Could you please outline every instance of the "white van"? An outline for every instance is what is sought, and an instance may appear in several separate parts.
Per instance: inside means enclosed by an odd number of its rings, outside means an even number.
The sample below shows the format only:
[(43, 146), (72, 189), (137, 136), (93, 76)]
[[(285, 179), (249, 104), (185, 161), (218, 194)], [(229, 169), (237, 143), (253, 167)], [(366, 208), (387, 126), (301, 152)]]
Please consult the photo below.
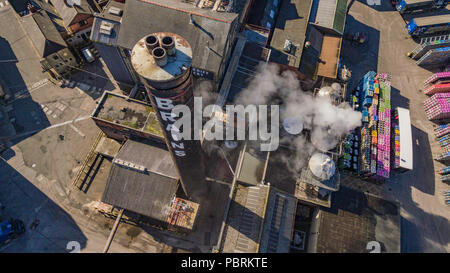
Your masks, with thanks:
[(87, 61), (87, 62), (91, 63), (95, 61), (95, 58), (91, 51), (86, 47), (87, 48), (83, 48), (82, 51), (81, 51), (84, 57)]

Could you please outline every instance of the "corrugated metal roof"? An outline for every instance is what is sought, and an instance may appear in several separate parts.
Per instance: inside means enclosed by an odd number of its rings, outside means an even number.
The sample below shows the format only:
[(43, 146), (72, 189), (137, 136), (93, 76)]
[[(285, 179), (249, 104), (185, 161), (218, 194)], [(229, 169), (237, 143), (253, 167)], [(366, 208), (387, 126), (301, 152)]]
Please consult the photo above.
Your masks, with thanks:
[(262, 233), (259, 251), (261, 253), (289, 253), (291, 238), (294, 226), (294, 221), (296, 206), (297, 203), (295, 198), (289, 195), (280, 192), (271, 186), (265, 216), (265, 222)]
[(314, 17), (315, 19), (314, 24), (333, 30), (337, 31), (337, 32), (342, 34), (344, 30), (345, 24), (345, 19), (347, 11), (347, 0), (318, 0), (317, 12)]

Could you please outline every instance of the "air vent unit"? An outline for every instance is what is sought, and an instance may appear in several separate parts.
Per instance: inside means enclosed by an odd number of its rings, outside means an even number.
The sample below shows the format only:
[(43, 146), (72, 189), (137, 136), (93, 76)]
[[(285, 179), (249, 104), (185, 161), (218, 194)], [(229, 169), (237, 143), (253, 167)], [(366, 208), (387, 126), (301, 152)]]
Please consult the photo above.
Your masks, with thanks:
[(104, 22), (102, 22), (100, 26), (100, 33), (107, 35), (111, 35), (112, 30), (114, 26), (112, 23)]
[(110, 7), (109, 9), (109, 13), (114, 15), (121, 16), (122, 16), (122, 9), (115, 7)]

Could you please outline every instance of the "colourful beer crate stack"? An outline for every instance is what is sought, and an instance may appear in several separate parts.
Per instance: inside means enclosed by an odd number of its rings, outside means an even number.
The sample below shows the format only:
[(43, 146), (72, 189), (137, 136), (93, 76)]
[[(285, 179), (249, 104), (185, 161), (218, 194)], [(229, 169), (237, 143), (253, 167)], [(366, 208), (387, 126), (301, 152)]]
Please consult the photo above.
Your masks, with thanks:
[(450, 160), (450, 153), (448, 152), (446, 153), (445, 153), (437, 155), (435, 159), (438, 161), (446, 161)]
[(450, 181), (450, 174), (445, 174), (447, 175), (442, 175), (441, 178), (442, 181)]
[(445, 83), (441, 84), (436, 84), (429, 87), (425, 92), (425, 94), (430, 95), (432, 95), (438, 93), (450, 92), (450, 83)]
[(450, 133), (450, 123), (446, 124), (439, 125), (434, 129), (436, 137), (440, 137), (445, 135), (449, 133)]
[(361, 129), (361, 141), (360, 152), (361, 156), (360, 173), (365, 176), (369, 176), (376, 179), (384, 179), (390, 177), (391, 161), (391, 105), (390, 101), (391, 95), (390, 75), (385, 73), (377, 74), (372, 71), (366, 74), (360, 82), (357, 89), (360, 93), (359, 99), (361, 107), (363, 127)]
[(438, 140), (441, 146), (444, 147), (450, 144), (450, 135), (446, 134), (448, 135), (445, 135), (441, 137), (438, 138)]
[(388, 74), (382, 72), (378, 77), (375, 82), (379, 84), (380, 96), (379, 94), (378, 117), (378, 136), (377, 151), (378, 155), (377, 160), (377, 175), (383, 178), (389, 178), (390, 174), (391, 134), (391, 107), (390, 103), (391, 93), (390, 78)]
[(399, 168), (400, 166), (400, 132), (398, 124), (395, 124), (394, 127), (394, 160), (395, 168)]
[(439, 174), (443, 175), (450, 174), (450, 166), (447, 166), (443, 168), (439, 171)]
[(427, 117), (430, 120), (435, 120), (446, 119), (450, 118), (450, 93), (438, 93), (425, 100), (424, 102), (424, 106)]
[(424, 81), (424, 84), (425, 86), (433, 84), (437, 82), (450, 80), (450, 71), (446, 72), (439, 72), (434, 74), (428, 78), (428, 79)]

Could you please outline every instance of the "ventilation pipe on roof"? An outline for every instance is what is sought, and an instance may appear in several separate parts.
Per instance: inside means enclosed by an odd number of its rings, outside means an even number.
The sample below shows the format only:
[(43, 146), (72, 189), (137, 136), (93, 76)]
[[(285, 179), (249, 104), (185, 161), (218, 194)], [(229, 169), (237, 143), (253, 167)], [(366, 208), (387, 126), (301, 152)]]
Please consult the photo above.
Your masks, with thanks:
[(164, 36), (161, 41), (161, 45), (166, 51), (169, 56), (174, 56), (176, 52), (175, 47), (175, 43), (173, 38), (169, 36)]
[(159, 47), (159, 41), (157, 37), (153, 35), (148, 35), (145, 39), (145, 44), (148, 50), (149, 50), (151, 53), (154, 48)]
[(168, 61), (167, 58), (167, 54), (165, 49), (161, 47), (157, 47), (152, 50), (152, 56), (154, 57), (155, 61), (158, 66), (162, 67), (166, 65)]

